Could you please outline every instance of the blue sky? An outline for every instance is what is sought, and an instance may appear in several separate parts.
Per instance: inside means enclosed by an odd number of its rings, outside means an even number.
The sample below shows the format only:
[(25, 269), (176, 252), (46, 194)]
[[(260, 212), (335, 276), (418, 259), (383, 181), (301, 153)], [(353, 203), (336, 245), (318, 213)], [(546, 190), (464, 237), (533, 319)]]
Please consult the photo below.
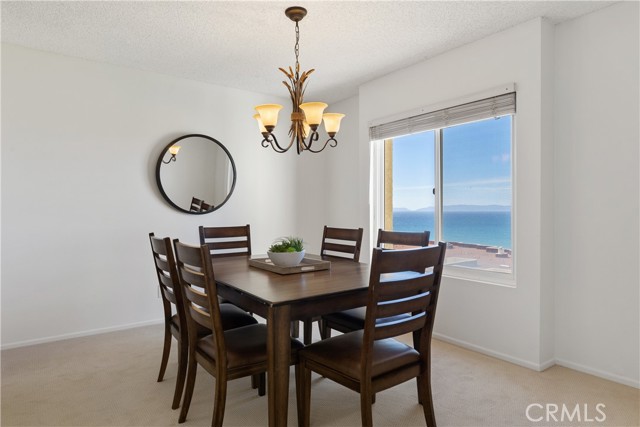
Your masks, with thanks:
[[(511, 124), (511, 115), (496, 119), (490, 119), (447, 128), (443, 132), (443, 205), (511, 205), (511, 150), (510, 146)], [(432, 191), (434, 184), (434, 142), (435, 132), (430, 131), (394, 139), (393, 163), (394, 209), (400, 208), (417, 209), (434, 206), (434, 198)]]

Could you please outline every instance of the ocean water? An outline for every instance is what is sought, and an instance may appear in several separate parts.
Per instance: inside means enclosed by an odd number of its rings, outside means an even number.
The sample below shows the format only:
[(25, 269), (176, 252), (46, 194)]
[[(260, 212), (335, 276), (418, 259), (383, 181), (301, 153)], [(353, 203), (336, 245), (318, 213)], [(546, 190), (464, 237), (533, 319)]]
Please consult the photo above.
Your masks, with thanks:
[[(443, 233), (442, 240), (494, 246), (501, 246), (505, 248), (512, 248), (511, 237), (511, 212), (485, 212), (449, 211), (445, 209), (443, 216)], [(429, 230), (434, 238), (434, 213), (427, 211), (393, 211), (393, 227), (395, 231), (418, 231)]]

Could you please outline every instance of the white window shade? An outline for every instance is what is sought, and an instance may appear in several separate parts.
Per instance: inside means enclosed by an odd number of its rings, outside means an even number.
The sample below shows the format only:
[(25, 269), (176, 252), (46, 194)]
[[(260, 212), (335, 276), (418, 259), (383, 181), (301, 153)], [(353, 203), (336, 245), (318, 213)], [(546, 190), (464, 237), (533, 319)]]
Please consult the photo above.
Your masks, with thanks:
[(516, 110), (516, 92), (512, 92), (475, 101), (418, 115), (370, 127), (370, 141), (381, 140), (456, 125), (468, 122), (476, 121), (509, 114), (514, 114)]

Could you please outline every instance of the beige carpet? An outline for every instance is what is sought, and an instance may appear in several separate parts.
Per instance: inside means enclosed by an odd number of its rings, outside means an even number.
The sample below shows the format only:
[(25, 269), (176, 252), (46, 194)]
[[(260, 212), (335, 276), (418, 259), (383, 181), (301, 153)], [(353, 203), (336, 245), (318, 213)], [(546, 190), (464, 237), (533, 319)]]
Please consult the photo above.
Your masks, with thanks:
[[(170, 409), (176, 372), (176, 361), (174, 351), (164, 382), (156, 383), (161, 353), (162, 328), (160, 325), (10, 350), (2, 351), (1, 426), (177, 426), (178, 412)], [(511, 426), (530, 425), (639, 426), (639, 390), (559, 367), (539, 373), (438, 341), (434, 341), (432, 366), (436, 416), (439, 426)], [(324, 379), (315, 377), (312, 388), (311, 422), (313, 426), (360, 426), (359, 395)], [(379, 394), (373, 411), (375, 426), (425, 426), (422, 407), (417, 404), (416, 387), (412, 381)], [(249, 378), (230, 382), (226, 409), (225, 426), (267, 426), (267, 399), (258, 397), (256, 391), (251, 389)], [(205, 371), (199, 371), (195, 394), (185, 426), (210, 425), (212, 412), (213, 380)], [(547, 421), (533, 422), (526, 419), (526, 407), (532, 403), (566, 405), (572, 412), (577, 404), (582, 408), (580, 422), (575, 413), (572, 423), (565, 417), (564, 422)], [(295, 383), (291, 378), (289, 425), (296, 426)], [(596, 410), (597, 403), (604, 404), (605, 422), (589, 421), (601, 416)], [(543, 416), (544, 412), (536, 406), (529, 414), (534, 418)]]

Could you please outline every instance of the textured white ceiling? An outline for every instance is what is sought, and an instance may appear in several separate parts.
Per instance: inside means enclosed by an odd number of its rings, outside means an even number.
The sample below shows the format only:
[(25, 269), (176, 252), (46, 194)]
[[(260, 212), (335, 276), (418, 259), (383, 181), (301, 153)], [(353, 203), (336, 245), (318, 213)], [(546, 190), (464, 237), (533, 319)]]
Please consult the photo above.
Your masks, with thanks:
[(305, 1), (300, 2), (244, 1), (163, 2), (147, 1), (64, 1), (60, 2), (2, 1), (2, 42), (226, 86), (287, 97), (278, 68), (294, 64), (294, 23), (283, 14), (287, 6), (298, 5), (308, 8), (308, 15), (300, 24), (300, 61), (302, 69), (316, 68), (310, 79), (305, 99), (333, 102), (354, 95), (362, 83), (451, 49), (540, 16), (557, 23), (597, 10), (615, 2), (593, 1)]

